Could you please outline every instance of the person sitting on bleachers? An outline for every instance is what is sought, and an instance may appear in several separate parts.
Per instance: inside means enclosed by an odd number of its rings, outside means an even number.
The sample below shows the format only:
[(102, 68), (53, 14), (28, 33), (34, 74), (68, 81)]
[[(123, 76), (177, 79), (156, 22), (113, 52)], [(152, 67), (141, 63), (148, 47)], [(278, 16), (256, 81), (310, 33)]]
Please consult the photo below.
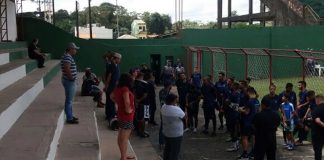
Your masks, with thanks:
[(36, 59), (38, 63), (38, 68), (42, 68), (45, 67), (44, 64), (46, 55), (43, 53), (41, 53), (41, 51), (39, 47), (38, 46), (38, 39), (36, 38), (34, 39), (33, 39), (31, 44), (28, 47), (28, 54), (29, 58), (34, 59)]
[(102, 108), (104, 107), (104, 103), (102, 101), (102, 92), (99, 87), (99, 84), (100, 82), (95, 74), (91, 72), (91, 68), (86, 68), (85, 73), (85, 74), (83, 77), (83, 81), (81, 91), (81, 96), (91, 96), (95, 97), (92, 99), (97, 102), (97, 106), (98, 108)]

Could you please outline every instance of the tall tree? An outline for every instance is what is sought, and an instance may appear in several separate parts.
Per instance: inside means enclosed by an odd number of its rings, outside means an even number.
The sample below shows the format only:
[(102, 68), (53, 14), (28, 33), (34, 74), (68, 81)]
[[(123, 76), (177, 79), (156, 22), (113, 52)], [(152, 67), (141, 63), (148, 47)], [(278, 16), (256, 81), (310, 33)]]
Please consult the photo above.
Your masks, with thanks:
[(164, 34), (165, 28), (165, 26), (164, 26), (162, 18), (160, 14), (156, 12), (157, 13), (153, 13), (150, 17), (150, 25), (149, 25), (150, 27), (148, 28), (151, 33), (162, 34)]

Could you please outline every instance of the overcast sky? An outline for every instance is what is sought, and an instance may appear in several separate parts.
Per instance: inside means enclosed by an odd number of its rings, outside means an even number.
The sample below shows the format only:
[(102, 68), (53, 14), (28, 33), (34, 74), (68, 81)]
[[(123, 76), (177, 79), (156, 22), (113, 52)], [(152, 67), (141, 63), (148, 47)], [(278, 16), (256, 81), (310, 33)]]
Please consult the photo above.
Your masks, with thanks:
[[(216, 21), (217, 17), (217, 0), (183, 0), (183, 19), (198, 20), (203, 22)], [(157, 12), (161, 14), (169, 14), (174, 22), (175, 4), (175, 0), (118, 0), (118, 4), (126, 8), (129, 12), (134, 11), (138, 13), (143, 13), (144, 11), (148, 11), (152, 13)], [(236, 10), (240, 16), (248, 13), (248, 0), (232, 0), (232, 10)], [(72, 13), (75, 9), (75, 0), (55, 0), (55, 10), (64, 9)], [(34, 3), (29, 0), (23, 2), (23, 11), (36, 11), (37, 3)], [(116, 4), (116, 0), (91, 0), (91, 6), (99, 5), (104, 2)], [(254, 13), (258, 13), (260, 9), (260, 0), (254, 0)], [(80, 10), (88, 6), (88, 0), (78, 0), (80, 4)], [(227, 0), (223, 0), (223, 17), (227, 16)]]

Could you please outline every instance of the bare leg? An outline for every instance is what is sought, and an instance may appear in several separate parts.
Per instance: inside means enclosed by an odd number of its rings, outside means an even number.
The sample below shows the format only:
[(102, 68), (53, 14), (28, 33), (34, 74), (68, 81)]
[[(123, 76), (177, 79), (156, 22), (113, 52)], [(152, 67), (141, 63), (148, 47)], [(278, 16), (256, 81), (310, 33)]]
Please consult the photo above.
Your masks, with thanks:
[(127, 151), (128, 141), (131, 133), (131, 129), (119, 129), (118, 138), (118, 143), (121, 155), (121, 160), (127, 160)]

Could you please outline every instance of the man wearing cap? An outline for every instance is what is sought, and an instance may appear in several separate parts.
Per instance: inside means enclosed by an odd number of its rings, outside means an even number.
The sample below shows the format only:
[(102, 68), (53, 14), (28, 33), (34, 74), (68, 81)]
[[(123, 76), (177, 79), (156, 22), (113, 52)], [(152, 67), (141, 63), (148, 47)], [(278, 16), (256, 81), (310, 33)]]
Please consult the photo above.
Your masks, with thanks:
[(72, 111), (72, 105), (76, 89), (77, 68), (76, 64), (73, 58), (76, 54), (76, 53), (79, 48), (72, 42), (68, 44), (66, 51), (62, 57), (61, 61), (62, 77), (62, 83), (64, 87), (65, 91), (65, 106), (64, 110), (66, 115), (66, 123), (69, 124), (78, 124), (78, 118), (74, 117)]
[(267, 160), (275, 160), (276, 158), (276, 135), (277, 127), (279, 126), (280, 122), (280, 118), (278, 114), (278, 113), (272, 111), (271, 106), (272, 102), (272, 98), (268, 95), (267, 95), (262, 98), (261, 103), (262, 111), (256, 114), (252, 121), (253, 126), (254, 124), (255, 134), (255, 155), (254, 159), (257, 160), (263, 160), (265, 155), (267, 155)]
[(116, 116), (116, 110), (114, 102), (110, 99), (110, 95), (116, 86), (120, 76), (120, 71), (119, 66), (120, 60), (121, 62), (122, 55), (118, 53), (114, 53), (111, 59), (111, 64), (108, 65), (106, 69), (105, 79), (104, 84), (104, 90), (106, 94), (106, 104), (105, 109), (106, 119), (109, 121)]

